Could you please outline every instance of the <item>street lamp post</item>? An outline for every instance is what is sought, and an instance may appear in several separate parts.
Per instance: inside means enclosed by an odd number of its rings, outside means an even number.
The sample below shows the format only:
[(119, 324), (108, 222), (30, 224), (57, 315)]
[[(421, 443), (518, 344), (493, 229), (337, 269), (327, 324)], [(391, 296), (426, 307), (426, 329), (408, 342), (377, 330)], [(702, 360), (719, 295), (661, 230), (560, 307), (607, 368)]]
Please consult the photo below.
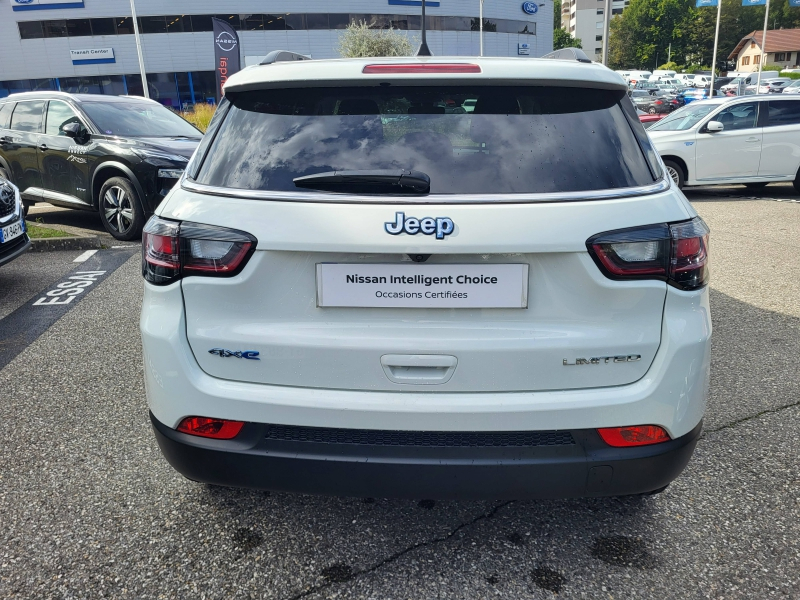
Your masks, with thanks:
[(769, 0), (766, 1), (764, 24), (762, 35), (761, 54), (759, 62), (759, 67), (756, 90), (756, 94), (760, 93), (760, 85), (763, 66), (767, 56), (765, 47), (768, 22), (769, 8)]
[(608, 67), (608, 51), (609, 43), (610, 21), (612, 9), (612, 0), (606, 0), (605, 4), (604, 19), (604, 30), (602, 44), (602, 64)]
[(714, 93), (715, 72), (716, 66), (716, 62), (718, 47), (718, 43), (720, 24), (720, 20), (722, 0), (718, 0), (717, 5), (718, 10), (716, 24), (712, 62), (711, 77), (708, 97), (713, 99)]
[(484, 54), (483, 26), (483, 8), (484, 0), (480, 0), (479, 17), (479, 39), (480, 51), (479, 55), (482, 57)]
[(150, 98), (143, 56), (137, 17), (134, 0), (130, 0), (135, 39), (137, 50), (144, 95), (146, 98)]

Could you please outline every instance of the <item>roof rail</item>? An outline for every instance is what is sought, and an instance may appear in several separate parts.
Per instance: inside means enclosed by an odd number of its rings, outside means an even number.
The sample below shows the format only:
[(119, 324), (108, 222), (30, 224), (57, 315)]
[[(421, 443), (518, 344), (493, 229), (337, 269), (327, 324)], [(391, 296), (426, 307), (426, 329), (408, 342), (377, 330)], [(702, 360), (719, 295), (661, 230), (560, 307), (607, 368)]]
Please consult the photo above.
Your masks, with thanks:
[(588, 57), (581, 49), (571, 47), (569, 48), (563, 48), (544, 55), (542, 58), (565, 60), (576, 60), (585, 63), (590, 63), (592, 62)]
[(311, 60), (310, 56), (283, 50), (275, 50), (266, 55), (260, 64), (261, 65), (272, 64), (276, 62), (292, 61)]
[(124, 94), (122, 95), (118, 95), (118, 97), (123, 98), (129, 98), (139, 100), (149, 101), (157, 104), (161, 104), (155, 100), (151, 98), (149, 98), (139, 95), (128, 94)]

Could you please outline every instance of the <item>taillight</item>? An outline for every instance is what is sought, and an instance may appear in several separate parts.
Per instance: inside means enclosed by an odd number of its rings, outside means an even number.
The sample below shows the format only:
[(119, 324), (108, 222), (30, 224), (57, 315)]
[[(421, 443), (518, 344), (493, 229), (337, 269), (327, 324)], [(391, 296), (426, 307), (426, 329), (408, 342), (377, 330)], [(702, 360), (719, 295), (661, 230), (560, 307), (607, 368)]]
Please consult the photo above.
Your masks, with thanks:
[(144, 278), (153, 284), (164, 285), (174, 282), (184, 276), (196, 275), (222, 277), (234, 276), (242, 270), (255, 249), (257, 241), (251, 234), (237, 230), (187, 222), (170, 221), (153, 216), (144, 227), (142, 248), (143, 254), (142, 270)]
[(180, 245), (178, 236), (179, 228), (179, 223), (160, 219), (154, 216), (147, 223), (143, 231), (142, 244), (143, 261), (142, 268), (145, 279), (155, 284), (167, 284), (180, 277)]
[(696, 289), (706, 284), (709, 278), (708, 261), (708, 251), (709, 229), (702, 219), (698, 217), (690, 221), (670, 225), (672, 241), (671, 249), (669, 279), (672, 284), (683, 289)]
[(613, 447), (632, 447), (656, 444), (665, 442), (671, 439), (669, 435), (663, 428), (653, 425), (636, 426), (605, 428), (597, 429), (598, 433), (605, 443)]
[(362, 73), (367, 74), (406, 74), (433, 73), (437, 74), (454, 73), (482, 73), (481, 68), (478, 64), (462, 63), (414, 63), (410, 64), (373, 64), (367, 65), (363, 68)]
[(659, 100), (656, 100), (654, 103), (654, 104), (659, 105), (663, 104), (663, 101)]
[(587, 247), (596, 264), (608, 278), (618, 280), (645, 279), (658, 279), (684, 290), (696, 290), (708, 283), (708, 243), (709, 229), (700, 217), (688, 221), (669, 224), (657, 224), (602, 233), (587, 240)]
[(182, 420), (177, 429), (177, 431), (191, 435), (202, 437), (217, 439), (231, 439), (237, 436), (240, 432), (244, 425), (244, 422), (202, 417), (187, 417)]

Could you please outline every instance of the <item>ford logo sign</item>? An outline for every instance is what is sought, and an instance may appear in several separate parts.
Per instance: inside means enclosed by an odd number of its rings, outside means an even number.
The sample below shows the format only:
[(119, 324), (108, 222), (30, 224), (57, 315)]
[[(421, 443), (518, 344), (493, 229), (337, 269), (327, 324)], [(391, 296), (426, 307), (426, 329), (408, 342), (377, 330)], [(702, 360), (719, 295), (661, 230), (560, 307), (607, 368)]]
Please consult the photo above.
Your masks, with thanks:
[(522, 5), (522, 9), (526, 14), (535, 15), (538, 11), (538, 5), (534, 2), (524, 2)]

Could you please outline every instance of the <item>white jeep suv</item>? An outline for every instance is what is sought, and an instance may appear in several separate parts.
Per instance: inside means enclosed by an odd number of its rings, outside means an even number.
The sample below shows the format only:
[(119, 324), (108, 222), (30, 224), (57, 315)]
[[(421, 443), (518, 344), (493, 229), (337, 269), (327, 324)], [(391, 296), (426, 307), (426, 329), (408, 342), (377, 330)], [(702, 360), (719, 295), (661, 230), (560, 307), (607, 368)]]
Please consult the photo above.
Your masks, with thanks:
[[(708, 385), (711, 326), (707, 285), (708, 229), (667, 175), (627, 97), (625, 81), (606, 67), (576, 60), (428, 57), (281, 62), (250, 68), (231, 77), (213, 121), (184, 176), (145, 226), (143, 244), (144, 303), (141, 318), (147, 393), (155, 435), (166, 459), (187, 478), (214, 484), (353, 496), (522, 498), (640, 494), (662, 490), (687, 465), (700, 432)], [(474, 104), (474, 111), (445, 111)]]

